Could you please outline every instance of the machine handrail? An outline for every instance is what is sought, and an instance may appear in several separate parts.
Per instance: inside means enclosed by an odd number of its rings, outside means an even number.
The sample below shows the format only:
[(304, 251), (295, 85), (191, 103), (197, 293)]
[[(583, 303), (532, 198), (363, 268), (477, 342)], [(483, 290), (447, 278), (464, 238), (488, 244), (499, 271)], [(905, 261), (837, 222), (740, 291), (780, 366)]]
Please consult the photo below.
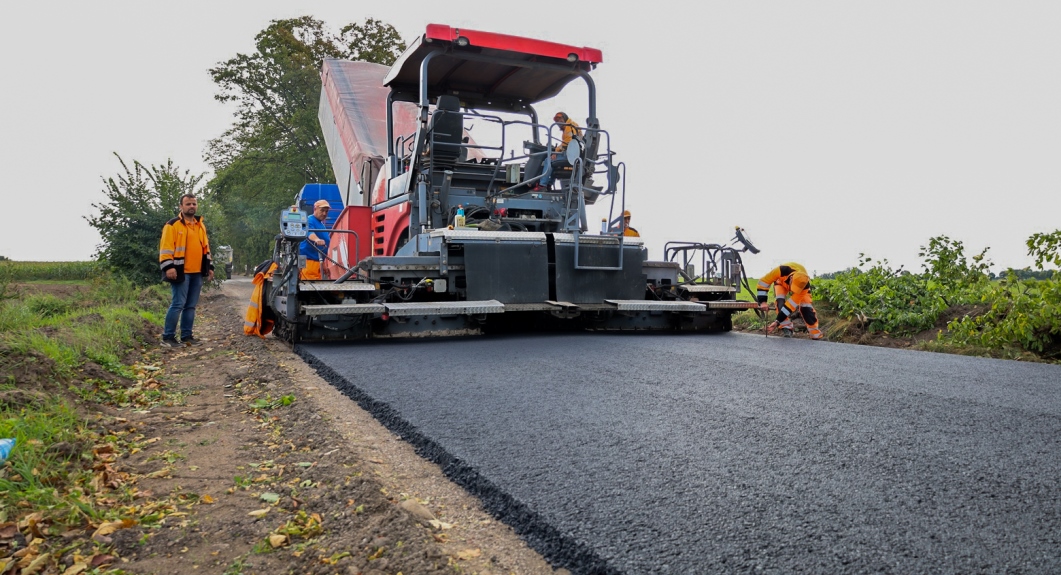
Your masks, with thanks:
[[(583, 270), (620, 271), (623, 269), (625, 249), (624, 250), (625, 243), (623, 234), (616, 234), (618, 240), (617, 245), (619, 252), (617, 266), (592, 266), (582, 265), (579, 258), (580, 236), (580, 229), (573, 232), (575, 246), (574, 257), (574, 269)], [(569, 189), (577, 187), (578, 192), (579, 212), (585, 215), (584, 196), (582, 185), (582, 179), (578, 178), (577, 183), (569, 186)], [(625, 163), (621, 162), (615, 167), (623, 172), (623, 177), (621, 178), (622, 186), (621, 194), (622, 198), (622, 204), (625, 205)], [(580, 163), (580, 159), (575, 163)], [(574, 177), (571, 181), (575, 181)]]

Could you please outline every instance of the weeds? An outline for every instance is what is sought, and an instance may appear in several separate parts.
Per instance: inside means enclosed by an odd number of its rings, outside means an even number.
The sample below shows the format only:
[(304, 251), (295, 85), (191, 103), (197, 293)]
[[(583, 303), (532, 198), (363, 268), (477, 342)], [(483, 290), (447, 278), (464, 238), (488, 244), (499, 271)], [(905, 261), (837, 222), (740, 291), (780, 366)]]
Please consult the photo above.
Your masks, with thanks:
[(250, 404), (251, 410), (274, 409), (283, 406), (291, 405), (296, 399), (294, 395), (285, 395), (279, 398), (273, 398), (269, 395), (264, 398), (258, 398)]

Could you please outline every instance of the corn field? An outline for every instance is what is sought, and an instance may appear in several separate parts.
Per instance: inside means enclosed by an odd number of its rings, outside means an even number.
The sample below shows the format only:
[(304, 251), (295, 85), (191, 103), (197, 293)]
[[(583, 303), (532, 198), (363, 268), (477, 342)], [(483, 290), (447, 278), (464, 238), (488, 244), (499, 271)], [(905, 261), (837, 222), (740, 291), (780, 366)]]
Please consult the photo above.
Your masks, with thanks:
[(47, 281), (84, 280), (99, 276), (105, 273), (104, 267), (100, 262), (92, 261), (60, 262), (36, 262), (0, 261), (0, 283), (32, 281)]

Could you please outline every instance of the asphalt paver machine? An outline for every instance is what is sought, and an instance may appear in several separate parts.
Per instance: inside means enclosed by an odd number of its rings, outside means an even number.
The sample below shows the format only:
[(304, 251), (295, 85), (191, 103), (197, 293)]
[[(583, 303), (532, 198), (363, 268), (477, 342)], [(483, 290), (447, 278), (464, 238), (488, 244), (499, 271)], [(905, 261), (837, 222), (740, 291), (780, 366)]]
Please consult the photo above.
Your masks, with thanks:
[[(275, 317), (277, 335), (289, 341), (468, 335), (498, 331), (559, 330), (729, 331), (732, 313), (755, 305), (734, 299), (741, 268), (739, 254), (752, 246), (738, 229), (737, 246), (712, 246), (697, 275), (688, 261), (691, 247), (666, 251), (668, 261), (649, 261), (642, 238), (624, 235), (621, 214), (625, 206), (625, 166), (613, 152), (611, 135), (597, 120), (596, 87), (589, 73), (603, 60), (600, 50), (431, 24), (391, 67), (338, 60), (324, 61), (319, 116), (338, 185), (345, 195), (345, 207), (330, 231), (330, 244), (321, 252), (325, 280), (301, 281), (298, 244), (311, 230), (298, 206), (284, 211), (273, 259), (276, 266), (262, 293), (266, 312)], [(576, 135), (563, 147), (563, 125), (554, 121), (551, 109), (543, 119), (534, 106), (579, 83), (587, 101)], [(590, 229), (586, 206), (607, 204), (608, 215), (597, 229)]]

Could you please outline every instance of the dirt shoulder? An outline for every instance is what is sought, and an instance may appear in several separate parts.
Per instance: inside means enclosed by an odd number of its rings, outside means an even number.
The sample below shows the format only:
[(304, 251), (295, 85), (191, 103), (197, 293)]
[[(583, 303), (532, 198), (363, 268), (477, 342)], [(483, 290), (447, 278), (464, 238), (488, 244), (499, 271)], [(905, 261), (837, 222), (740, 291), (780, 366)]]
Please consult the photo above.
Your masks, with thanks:
[(137, 488), (151, 494), (169, 494), (171, 501), (188, 501), (156, 527), (133, 526), (108, 535), (122, 561), (114, 566), (132, 573), (367, 573), (427, 573), (431, 572), (545, 574), (555, 571), (508, 528), (483, 511), (478, 501), (446, 479), (438, 467), (423, 460), (364, 411), (320, 378), (279, 340), (243, 336), (242, 317), (252, 284), (240, 279), (227, 282), (220, 292), (206, 292), (201, 301), (195, 330), (206, 345), (156, 353), (164, 382), (190, 392), (185, 405), (130, 414), (126, 425), (157, 441), (141, 452), (120, 461), (122, 470), (140, 477)]

